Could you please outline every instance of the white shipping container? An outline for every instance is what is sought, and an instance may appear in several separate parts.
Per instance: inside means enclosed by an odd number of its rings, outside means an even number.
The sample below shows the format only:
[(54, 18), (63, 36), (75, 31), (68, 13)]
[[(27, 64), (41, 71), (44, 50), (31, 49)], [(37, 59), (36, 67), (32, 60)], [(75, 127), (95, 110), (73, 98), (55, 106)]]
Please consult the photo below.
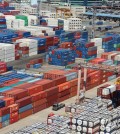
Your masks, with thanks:
[(102, 48), (102, 38), (95, 38), (90, 40), (92, 41), (90, 42), (95, 42), (95, 46), (101, 46)]
[(120, 55), (116, 55), (115, 58), (116, 61), (120, 61)]
[(8, 57), (10, 58), (6, 58), (5, 61), (6, 62), (14, 61), (15, 59), (15, 57)]
[(29, 53), (29, 56), (32, 56), (37, 55), (37, 51), (35, 52)]
[[(111, 93), (109, 92), (114, 93), (112, 92), (116, 91), (116, 85), (112, 85), (108, 87), (103, 89), (102, 91), (102, 95), (109, 95)], [(110, 92), (109, 91), (110, 88)]]

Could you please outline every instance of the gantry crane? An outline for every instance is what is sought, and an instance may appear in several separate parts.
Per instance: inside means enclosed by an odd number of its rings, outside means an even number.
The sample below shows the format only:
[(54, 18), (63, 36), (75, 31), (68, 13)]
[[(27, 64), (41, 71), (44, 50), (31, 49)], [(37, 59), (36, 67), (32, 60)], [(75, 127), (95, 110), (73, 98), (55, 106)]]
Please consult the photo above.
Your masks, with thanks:
[[(103, 65), (99, 64), (89, 63), (82, 61), (84, 62), (81, 61), (80, 63), (79, 61), (78, 68), (79, 66), (78, 70), (79, 68), (78, 73), (78, 84), (77, 95), (76, 104), (80, 104), (82, 99), (83, 101), (85, 97), (86, 87), (87, 72), (87, 68), (92, 69), (106, 71), (110, 72), (114, 72), (116, 74), (120, 74), (120, 66), (115, 66)], [(83, 90), (80, 90), (81, 78), (82, 71), (81, 68), (84, 68), (84, 85)]]

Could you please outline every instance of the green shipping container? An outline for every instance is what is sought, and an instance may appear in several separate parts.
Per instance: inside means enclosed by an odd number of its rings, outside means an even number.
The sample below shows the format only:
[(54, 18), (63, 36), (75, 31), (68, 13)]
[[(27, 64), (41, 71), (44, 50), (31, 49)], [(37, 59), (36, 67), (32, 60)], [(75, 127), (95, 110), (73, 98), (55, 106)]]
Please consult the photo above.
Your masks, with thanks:
[(0, 88), (0, 92), (2, 92), (7, 91), (13, 89), (9, 86), (4, 87)]
[(25, 21), (25, 26), (28, 26), (28, 20), (27, 16), (22, 15), (18, 15), (14, 17), (16, 17), (16, 19), (20, 19)]
[(19, 85), (24, 84), (25, 83), (21, 81), (19, 82), (18, 82), (14, 84), (10, 85), (11, 88), (12, 86), (12, 88)]

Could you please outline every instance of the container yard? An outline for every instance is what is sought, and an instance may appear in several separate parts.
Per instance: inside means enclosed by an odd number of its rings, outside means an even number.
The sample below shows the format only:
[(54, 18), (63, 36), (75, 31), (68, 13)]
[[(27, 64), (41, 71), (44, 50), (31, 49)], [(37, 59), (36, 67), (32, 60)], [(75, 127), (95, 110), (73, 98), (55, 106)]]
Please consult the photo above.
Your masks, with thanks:
[(66, 2), (61, 1), (57, 2), (49, 1), (43, 2), (38, 0), (34, 3), (27, 0), (21, 1), (11, 1), (7, 0), (5, 1), (1, 0), (0, 3), (0, 134), (120, 134), (120, 72), (120, 28), (119, 7), (116, 7), (116, 2), (111, 3), (99, 1), (94, 1), (94, 5), (90, 0), (75, 4), (76, 2), (72, 1)]

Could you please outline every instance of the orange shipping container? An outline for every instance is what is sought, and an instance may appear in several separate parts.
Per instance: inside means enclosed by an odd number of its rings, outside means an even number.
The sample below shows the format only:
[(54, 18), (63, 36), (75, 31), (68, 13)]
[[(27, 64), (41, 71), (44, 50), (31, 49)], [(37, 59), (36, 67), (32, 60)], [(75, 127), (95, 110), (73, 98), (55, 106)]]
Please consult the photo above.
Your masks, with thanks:
[(59, 92), (61, 92), (65, 90), (70, 88), (71, 87), (70, 82), (65, 82), (65, 83), (58, 85), (59, 89)]

